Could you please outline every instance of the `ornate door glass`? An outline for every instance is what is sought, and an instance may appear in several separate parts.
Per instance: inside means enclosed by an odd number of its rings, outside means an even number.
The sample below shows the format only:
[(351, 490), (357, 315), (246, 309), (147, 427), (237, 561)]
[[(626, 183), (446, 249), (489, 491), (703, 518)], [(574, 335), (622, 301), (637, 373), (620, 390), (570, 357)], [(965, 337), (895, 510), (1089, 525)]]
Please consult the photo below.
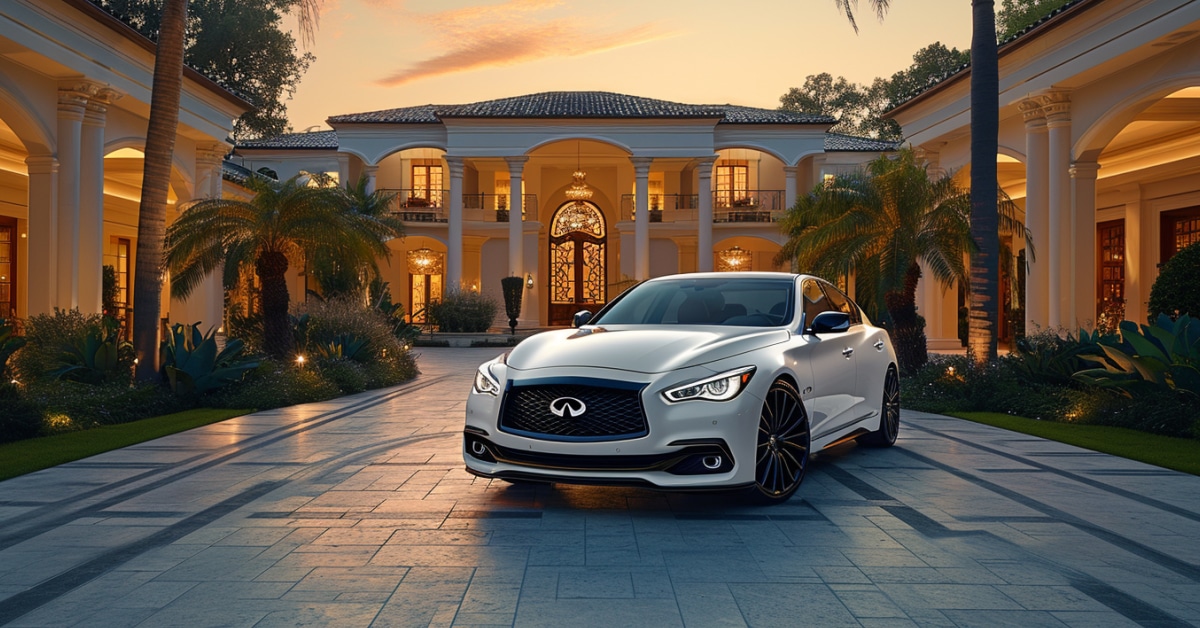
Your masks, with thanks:
[(407, 262), (410, 280), (410, 305), (409, 310), (410, 322), (417, 323), (429, 322), (425, 311), (430, 302), (440, 300), (443, 290), (444, 254), (425, 248), (407, 252)]
[(606, 230), (604, 216), (596, 206), (587, 201), (575, 201), (563, 205), (556, 213), (550, 227), (550, 254), (551, 276), (550, 283), (551, 309), (550, 316), (552, 324), (568, 323), (577, 306), (597, 306), (606, 302)]

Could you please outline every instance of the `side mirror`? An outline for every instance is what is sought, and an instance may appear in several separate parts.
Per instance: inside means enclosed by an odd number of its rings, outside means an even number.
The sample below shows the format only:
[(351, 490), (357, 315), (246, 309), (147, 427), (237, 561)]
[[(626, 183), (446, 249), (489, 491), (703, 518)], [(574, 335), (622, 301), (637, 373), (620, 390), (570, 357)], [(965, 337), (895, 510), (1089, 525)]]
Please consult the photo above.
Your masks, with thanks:
[(847, 331), (850, 327), (850, 317), (847, 313), (836, 311), (826, 311), (817, 315), (809, 326), (806, 332), (812, 334), (835, 333), (842, 333)]
[(573, 321), (573, 327), (578, 328), (588, 323), (593, 317), (593, 313), (588, 310), (582, 310), (574, 314)]

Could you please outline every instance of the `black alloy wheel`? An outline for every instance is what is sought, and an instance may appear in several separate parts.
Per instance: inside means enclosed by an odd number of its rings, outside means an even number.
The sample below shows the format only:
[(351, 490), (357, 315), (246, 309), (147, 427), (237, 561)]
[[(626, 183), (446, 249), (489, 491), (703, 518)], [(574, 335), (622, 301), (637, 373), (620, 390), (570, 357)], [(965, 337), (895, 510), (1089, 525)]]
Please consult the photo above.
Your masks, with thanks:
[(765, 503), (780, 503), (788, 500), (801, 484), (810, 459), (810, 441), (809, 420), (800, 396), (794, 386), (784, 380), (776, 380), (768, 391), (761, 411), (757, 437), (755, 476), (755, 484), (750, 493), (752, 498)]
[(889, 447), (895, 444), (898, 435), (900, 420), (900, 389), (898, 375), (895, 366), (889, 366), (886, 374), (883, 388), (880, 425), (878, 430), (860, 437), (859, 442), (866, 446), (879, 447)]

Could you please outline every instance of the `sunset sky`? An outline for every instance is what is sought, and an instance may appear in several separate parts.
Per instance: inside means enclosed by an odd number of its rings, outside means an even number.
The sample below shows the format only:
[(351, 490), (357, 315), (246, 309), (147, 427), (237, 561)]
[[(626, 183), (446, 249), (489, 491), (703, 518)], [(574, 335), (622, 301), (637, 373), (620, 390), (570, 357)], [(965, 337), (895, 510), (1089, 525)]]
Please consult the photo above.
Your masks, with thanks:
[(592, 0), (325, 0), (315, 43), (307, 48), (317, 57), (287, 108), (295, 131), (324, 125), (330, 115), (416, 105), (464, 103), (546, 91), (577, 90), (609, 91), (695, 104), (731, 104), (775, 108), (788, 88), (802, 85), (806, 76), (826, 72), (863, 84), (910, 66), (914, 52), (935, 41), (961, 49), (970, 47), (971, 13), (969, 0), (895, 0), (884, 22), (877, 21), (867, 0), (855, 11), (860, 31), (856, 34), (831, 0)]

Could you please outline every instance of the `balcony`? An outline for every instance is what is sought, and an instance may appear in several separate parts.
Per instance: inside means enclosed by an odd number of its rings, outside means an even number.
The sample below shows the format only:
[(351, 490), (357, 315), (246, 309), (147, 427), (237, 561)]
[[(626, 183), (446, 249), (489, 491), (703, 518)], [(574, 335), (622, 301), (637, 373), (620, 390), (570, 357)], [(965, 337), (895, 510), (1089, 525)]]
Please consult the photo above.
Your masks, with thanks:
[[(509, 222), (508, 194), (497, 194), (477, 193), (477, 194), (463, 194), (464, 212), (464, 220), (469, 221), (496, 222)], [(522, 214), (523, 220), (529, 220), (531, 216), (537, 216), (537, 196), (533, 194), (523, 194)]]
[[(779, 219), (786, 208), (783, 204), (785, 192), (781, 190), (744, 190), (734, 192), (723, 190), (713, 192), (713, 221), (717, 223), (772, 223)], [(698, 220), (699, 195), (653, 194), (649, 196), (650, 206), (649, 221), (653, 223), (694, 221)], [(628, 219), (634, 219), (636, 209), (635, 194), (622, 195), (622, 216)]]
[[(395, 194), (395, 198), (391, 212), (405, 222), (427, 223), (432, 222), (444, 223), (448, 221), (448, 204), (444, 203), (450, 198), (449, 190), (385, 189), (384, 192)], [(463, 221), (509, 222), (508, 200), (509, 194), (487, 194), (463, 194)], [(523, 199), (523, 217), (537, 216), (537, 197), (533, 194), (524, 194)]]

